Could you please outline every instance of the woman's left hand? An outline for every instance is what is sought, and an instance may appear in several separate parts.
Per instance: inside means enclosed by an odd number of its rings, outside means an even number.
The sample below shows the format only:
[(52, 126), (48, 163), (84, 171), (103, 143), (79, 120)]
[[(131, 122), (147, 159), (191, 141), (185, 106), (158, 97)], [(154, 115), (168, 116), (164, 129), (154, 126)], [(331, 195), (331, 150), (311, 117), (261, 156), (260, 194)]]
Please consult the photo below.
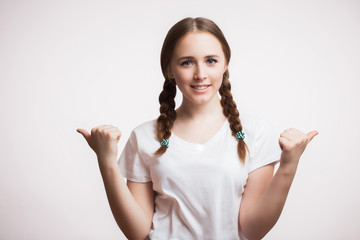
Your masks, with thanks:
[(299, 160), (307, 145), (318, 133), (317, 131), (312, 131), (307, 134), (293, 128), (291, 128), (286, 130), (280, 134), (279, 143), (280, 147), (282, 151), (280, 162), (280, 167), (288, 167), (296, 169)]

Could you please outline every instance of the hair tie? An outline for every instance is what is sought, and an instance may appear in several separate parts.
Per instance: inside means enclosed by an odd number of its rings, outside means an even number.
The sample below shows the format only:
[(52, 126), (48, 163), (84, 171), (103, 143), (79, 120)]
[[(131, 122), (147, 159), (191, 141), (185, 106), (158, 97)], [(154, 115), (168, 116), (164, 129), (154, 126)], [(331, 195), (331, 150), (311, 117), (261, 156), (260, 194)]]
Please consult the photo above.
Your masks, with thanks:
[(245, 133), (242, 131), (240, 131), (236, 133), (236, 138), (238, 139), (242, 138), (240, 139), (245, 139)]
[(167, 139), (163, 139), (161, 142), (161, 146), (166, 146), (168, 149), (169, 145), (169, 140)]

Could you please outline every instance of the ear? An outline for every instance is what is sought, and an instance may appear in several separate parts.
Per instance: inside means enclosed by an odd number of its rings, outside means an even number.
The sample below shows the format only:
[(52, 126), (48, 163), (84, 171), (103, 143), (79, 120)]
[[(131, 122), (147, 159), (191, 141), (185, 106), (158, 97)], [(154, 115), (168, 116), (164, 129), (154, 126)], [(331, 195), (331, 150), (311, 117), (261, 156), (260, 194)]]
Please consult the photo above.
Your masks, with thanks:
[(226, 62), (224, 66), (224, 72), (223, 70), (224, 74), (228, 68), (228, 64)]
[(169, 78), (174, 78), (174, 75), (171, 70), (170, 66), (168, 66), (167, 70), (167, 74)]
[(168, 72), (168, 77), (172, 79), (174, 79), (174, 75), (170, 72)]

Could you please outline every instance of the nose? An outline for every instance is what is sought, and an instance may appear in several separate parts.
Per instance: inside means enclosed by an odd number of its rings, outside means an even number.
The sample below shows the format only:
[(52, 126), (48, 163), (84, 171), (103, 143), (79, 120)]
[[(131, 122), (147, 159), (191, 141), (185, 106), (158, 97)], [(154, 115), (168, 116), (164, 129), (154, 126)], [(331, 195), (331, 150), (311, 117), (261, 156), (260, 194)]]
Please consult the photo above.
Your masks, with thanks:
[(194, 74), (194, 79), (197, 80), (205, 80), (207, 78), (206, 74), (205, 67), (200, 64), (199, 63), (196, 67)]

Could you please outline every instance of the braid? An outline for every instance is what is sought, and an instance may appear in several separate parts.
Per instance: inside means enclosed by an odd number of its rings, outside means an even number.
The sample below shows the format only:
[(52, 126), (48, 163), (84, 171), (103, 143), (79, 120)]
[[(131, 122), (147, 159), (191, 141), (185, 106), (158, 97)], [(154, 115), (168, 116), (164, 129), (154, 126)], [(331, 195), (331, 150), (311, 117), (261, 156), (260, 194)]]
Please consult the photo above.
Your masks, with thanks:
[[(163, 87), (163, 91), (159, 94), (160, 111), (160, 115), (157, 120), (156, 130), (159, 141), (161, 141), (164, 139), (168, 139), (171, 135), (171, 130), (176, 117), (175, 105), (176, 87), (175, 83), (173, 79), (166, 78)], [(155, 155), (161, 155), (167, 150), (167, 146), (162, 145), (155, 153)]]
[[(235, 102), (233, 99), (231, 92), (231, 85), (229, 79), (229, 73), (227, 69), (223, 76), (223, 81), (221, 86), (219, 90), (219, 92), (221, 96), (221, 104), (223, 108), (223, 112), (226, 117), (227, 117), (230, 124), (230, 128), (232, 132), (232, 134), (235, 138), (237, 132), (242, 131), (242, 125), (239, 117), (239, 113)], [(242, 163), (245, 163), (246, 154), (246, 150), (249, 152), (248, 146), (246, 144), (243, 139), (240, 138), (238, 141), (238, 147), (237, 145), (238, 153)]]

